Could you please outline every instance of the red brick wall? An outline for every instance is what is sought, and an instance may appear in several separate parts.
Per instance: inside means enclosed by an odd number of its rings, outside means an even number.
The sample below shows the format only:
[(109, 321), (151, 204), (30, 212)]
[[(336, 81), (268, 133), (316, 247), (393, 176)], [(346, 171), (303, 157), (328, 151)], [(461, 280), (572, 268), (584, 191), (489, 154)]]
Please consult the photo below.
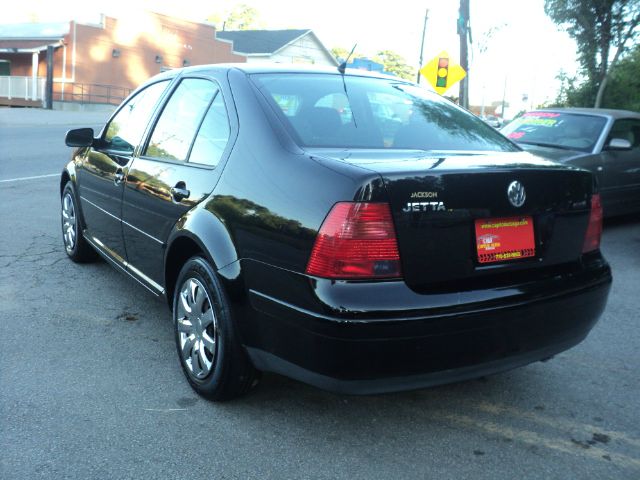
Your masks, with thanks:
[[(183, 61), (188, 59), (189, 65), (230, 62), (244, 62), (247, 58), (232, 53), (230, 44), (215, 40), (213, 26), (184, 21), (156, 14), (148, 14), (145, 19), (137, 18), (131, 22), (106, 17), (105, 29), (77, 24), (76, 31), (77, 44), (76, 51), (76, 82), (82, 83), (114, 85), (129, 88), (134, 88), (154, 75), (160, 72), (162, 67), (179, 68), (183, 66)], [(69, 37), (67, 76), (71, 75), (70, 65), (73, 33)], [(119, 57), (113, 57), (113, 49), (119, 50)], [(156, 63), (156, 56), (162, 56), (162, 63)]]
[(12, 76), (31, 76), (31, 66), (32, 60), (30, 54), (14, 54), (0, 53), (0, 59), (7, 60), (10, 62), (10, 72)]
[[(70, 23), (69, 33), (63, 40), (66, 51), (66, 92), (70, 92), (73, 87), (69, 84), (73, 82), (73, 49), (75, 40), (76, 52), (75, 82), (77, 91), (80, 84), (98, 84), (133, 89), (165, 68), (181, 68), (185, 59), (191, 65), (233, 62), (246, 62), (246, 57), (234, 54), (230, 43), (216, 40), (214, 26), (190, 22), (149, 12), (141, 15), (136, 15), (130, 20), (105, 17), (103, 27)], [(32, 76), (32, 57), (30, 53), (14, 54), (0, 53), (0, 59), (11, 60), (11, 76)], [(63, 76), (64, 47), (60, 46), (54, 53), (54, 65), (55, 93), (61, 90), (60, 80)], [(28, 48), (37, 47), (56, 42), (43, 40), (31, 41), (0, 41), (0, 48), (10, 46)], [(39, 54), (38, 76), (46, 77), (46, 51)], [(119, 50), (119, 57), (113, 57), (113, 49)], [(156, 56), (162, 57), (161, 63), (156, 63)]]

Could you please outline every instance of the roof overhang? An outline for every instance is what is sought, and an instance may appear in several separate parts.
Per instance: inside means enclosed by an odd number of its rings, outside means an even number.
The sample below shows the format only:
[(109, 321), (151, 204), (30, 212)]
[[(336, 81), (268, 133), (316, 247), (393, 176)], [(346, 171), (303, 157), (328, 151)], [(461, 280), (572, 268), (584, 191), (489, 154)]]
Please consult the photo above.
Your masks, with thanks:
[(0, 48), (0, 53), (14, 53), (18, 54), (23, 53), (39, 53), (43, 51), (46, 51), (49, 46), (56, 48), (63, 46), (62, 40), (57, 41), (59, 42), (54, 43), (46, 44), (34, 47), (10, 47)]
[(22, 42), (26, 41), (29, 42), (36, 41), (49, 42), (56, 41), (60, 41), (64, 38), (60, 36), (42, 37), (5, 37), (0, 37), (0, 41), (5, 41)]

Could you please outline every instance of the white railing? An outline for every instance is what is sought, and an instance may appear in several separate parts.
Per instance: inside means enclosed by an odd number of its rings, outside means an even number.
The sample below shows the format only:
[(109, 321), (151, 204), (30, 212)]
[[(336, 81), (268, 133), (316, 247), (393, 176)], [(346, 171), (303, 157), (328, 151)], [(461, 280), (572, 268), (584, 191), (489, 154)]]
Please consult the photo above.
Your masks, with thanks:
[(45, 97), (45, 87), (46, 79), (43, 77), (38, 77), (34, 80), (32, 76), (0, 76), (0, 97), (10, 99), (14, 98), (35, 101), (44, 101)]

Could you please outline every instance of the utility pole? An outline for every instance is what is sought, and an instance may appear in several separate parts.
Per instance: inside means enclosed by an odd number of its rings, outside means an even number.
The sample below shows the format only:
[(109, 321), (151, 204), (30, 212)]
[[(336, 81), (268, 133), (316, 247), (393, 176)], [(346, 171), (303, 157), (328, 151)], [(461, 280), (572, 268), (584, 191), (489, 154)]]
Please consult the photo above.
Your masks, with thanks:
[(421, 43), (419, 62), (417, 77), (417, 82), (419, 85), (421, 76), (420, 71), (423, 65), (423, 60), (424, 42), (426, 33), (426, 29), (428, 17), (429, 10), (427, 9), (426, 8), (425, 13)]
[(45, 95), (45, 108), (50, 110), (52, 109), (53, 95), (53, 78), (54, 58), (53, 60), (54, 52), (54, 47), (50, 45), (47, 46), (46, 65), (47, 65), (46, 72)]
[(466, 77), (462, 79), (460, 83), (459, 104), (465, 108), (469, 108), (468, 89), (469, 70), (468, 65), (468, 47), (469, 25), (470, 24), (469, 13), (470, 9), (469, 4), (470, 0), (460, 0), (459, 15), (457, 23), (457, 32), (460, 38), (460, 65), (467, 73)]

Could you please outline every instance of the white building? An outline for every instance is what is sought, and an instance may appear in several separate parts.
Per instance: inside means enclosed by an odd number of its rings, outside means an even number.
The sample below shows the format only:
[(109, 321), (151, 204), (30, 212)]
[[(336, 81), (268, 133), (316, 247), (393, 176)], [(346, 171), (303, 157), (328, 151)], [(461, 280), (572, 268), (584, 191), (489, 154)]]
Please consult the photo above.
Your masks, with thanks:
[(233, 53), (246, 56), (247, 63), (272, 62), (283, 63), (300, 63), (333, 66), (337, 66), (338, 62), (312, 31), (313, 30), (260, 30), (216, 31), (216, 39), (233, 43)]

